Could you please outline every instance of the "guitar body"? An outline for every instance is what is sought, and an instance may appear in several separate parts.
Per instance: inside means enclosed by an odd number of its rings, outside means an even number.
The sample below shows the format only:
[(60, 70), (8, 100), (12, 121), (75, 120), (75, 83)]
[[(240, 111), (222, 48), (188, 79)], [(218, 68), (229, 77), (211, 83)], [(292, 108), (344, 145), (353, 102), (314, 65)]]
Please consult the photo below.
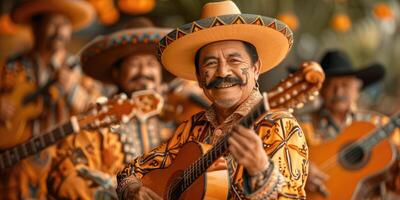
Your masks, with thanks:
[(8, 99), (9, 101), (15, 109), (15, 115), (10, 119), (6, 121), (4, 125), (0, 127), (0, 133), (2, 137), (7, 139), (0, 140), (0, 149), (4, 149), (12, 147), (25, 141), (31, 137), (31, 133), (26, 131), (27, 122), (32, 119), (39, 116), (42, 111), (43, 105), (41, 99), (23, 105), (23, 101), (26, 96), (35, 92), (36, 86), (32, 83), (25, 81), (21, 81), (12, 92), (8, 94), (2, 95), (1, 99), (2, 98)]
[(363, 199), (360, 195), (362, 191), (366, 189), (366, 185), (369, 179), (378, 175), (384, 176), (385, 173), (395, 161), (396, 157), (396, 151), (394, 146), (386, 139), (377, 144), (370, 152), (363, 152), (357, 155), (364, 155), (358, 158), (356, 162), (348, 162), (343, 156), (339, 156), (339, 152), (345, 147), (357, 140), (365, 136), (376, 128), (372, 123), (366, 122), (353, 122), (350, 126), (344, 129), (341, 134), (333, 140), (316, 146), (309, 146), (309, 160), (313, 163), (321, 170), (329, 176), (329, 177), (325, 184), (329, 192), (329, 197), (323, 197), (320, 193), (312, 192), (307, 192), (307, 198), (314, 200), (327, 200), (350, 199)]
[[(208, 145), (201, 144), (196, 142), (187, 142), (180, 150), (173, 162), (168, 168), (155, 170), (148, 173), (142, 178), (143, 185), (151, 189), (164, 199), (168, 199), (168, 189), (182, 176), (183, 171), (189, 167), (193, 163), (207, 152), (209, 148)], [(202, 175), (180, 196), (179, 200), (200, 200), (205, 199), (210, 200), (227, 199), (228, 195), (229, 176), (227, 170), (218, 170), (220, 171), (209, 172)]]

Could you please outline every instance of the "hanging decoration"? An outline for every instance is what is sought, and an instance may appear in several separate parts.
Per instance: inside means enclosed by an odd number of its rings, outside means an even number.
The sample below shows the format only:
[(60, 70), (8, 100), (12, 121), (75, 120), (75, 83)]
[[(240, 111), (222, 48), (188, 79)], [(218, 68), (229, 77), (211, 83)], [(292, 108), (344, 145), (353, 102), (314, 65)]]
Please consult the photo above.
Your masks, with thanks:
[(352, 24), (351, 20), (347, 14), (345, 13), (340, 12), (335, 14), (334, 14), (331, 20), (330, 24), (332, 29), (338, 32), (346, 32), (351, 28)]
[(15, 34), (18, 30), (19, 27), (15, 24), (12, 21), (9, 14), (2, 14), (0, 17), (0, 35), (11, 35)]
[(96, 11), (99, 19), (101, 23), (106, 24), (104, 25), (109, 25), (113, 24), (118, 21), (119, 17), (119, 13), (117, 9), (114, 4), (114, 1), (112, 0), (86, 0), (92, 4)]
[(145, 14), (151, 12), (155, 7), (156, 3), (155, 0), (119, 0), (118, 5), (120, 10), (125, 13), (130, 14), (136, 14), (134, 15)]
[(284, 12), (278, 15), (277, 18), (277, 19), (281, 21), (287, 25), (294, 31), (296, 31), (299, 25), (298, 19), (296, 15), (292, 12), (291, 12), (287, 11), (289, 12)]
[(386, 3), (382, 2), (375, 4), (373, 8), (373, 13), (376, 18), (380, 20), (385, 20), (385, 21), (389, 20), (393, 20), (394, 18), (394, 13), (390, 6)]

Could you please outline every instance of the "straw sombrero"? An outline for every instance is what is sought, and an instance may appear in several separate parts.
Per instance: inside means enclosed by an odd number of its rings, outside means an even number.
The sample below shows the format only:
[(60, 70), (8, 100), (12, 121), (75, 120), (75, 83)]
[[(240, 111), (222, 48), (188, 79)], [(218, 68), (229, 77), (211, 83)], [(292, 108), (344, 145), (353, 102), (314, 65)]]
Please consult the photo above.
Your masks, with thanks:
[(166, 28), (146, 27), (141, 28), (136, 28), (119, 31), (106, 36), (101, 36), (95, 39), (84, 48), (81, 53), (81, 63), (83, 71), (88, 75), (94, 78), (104, 82), (112, 83), (111, 71), (114, 64), (127, 55), (137, 52), (144, 52), (156, 55), (157, 53), (157, 44), (171, 29)]
[(11, 17), (14, 22), (22, 24), (27, 24), (31, 23), (31, 18), (39, 14), (46, 13), (59, 13), (63, 14), (68, 17), (71, 21), (73, 28), (76, 30), (80, 29), (90, 24), (94, 20), (95, 16), (95, 12), (92, 6), (88, 2), (81, 0), (26, 0), (14, 7), (11, 13)]
[(194, 61), (196, 52), (205, 45), (213, 42), (227, 40), (239, 40), (248, 42), (252, 44), (256, 47), (262, 65), (261, 72), (265, 72), (277, 65), (284, 59), (293, 43), (293, 35), (291, 30), (283, 23), (275, 19), (253, 14), (242, 14), (235, 4), (231, 1), (221, 1), (223, 2), (206, 3), (202, 10), (201, 19), (175, 29), (160, 41), (158, 49), (158, 55), (162, 63), (167, 70), (173, 74), (179, 77), (192, 80), (196, 80), (195, 67)]
[(385, 71), (384, 66), (378, 63), (376, 63), (363, 67), (358, 68), (360, 69), (354, 67), (350, 59), (345, 52), (338, 50), (331, 50), (326, 52), (321, 61), (321, 65), (327, 77), (344, 76), (355, 76), (360, 79), (363, 83), (363, 88), (364, 88), (383, 79), (385, 75)]

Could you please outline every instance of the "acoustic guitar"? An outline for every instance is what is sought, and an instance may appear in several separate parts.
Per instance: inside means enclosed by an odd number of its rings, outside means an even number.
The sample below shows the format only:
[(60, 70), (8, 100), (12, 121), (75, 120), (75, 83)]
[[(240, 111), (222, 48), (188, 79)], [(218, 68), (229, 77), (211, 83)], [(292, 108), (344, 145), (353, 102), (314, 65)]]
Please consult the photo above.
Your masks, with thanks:
[(5, 121), (3, 125), (0, 128), (0, 133), (2, 137), (7, 138), (7, 140), (0, 140), (0, 149), (4, 149), (9, 148), (24, 141), (32, 135), (26, 133), (26, 126), (28, 121), (37, 117), (40, 115), (43, 109), (43, 102), (42, 98), (40, 98), (42, 94), (47, 92), (50, 86), (54, 84), (57, 81), (52, 80), (45, 84), (43, 87), (37, 88), (35, 84), (31, 82), (25, 81), (25, 76), (22, 72), (21, 74), (17, 75), (16, 79), (18, 83), (12, 91), (2, 95), (1, 98), (8, 99), (14, 108), (15, 112), (11, 119)]
[(307, 192), (307, 198), (314, 200), (360, 199), (364, 199), (365, 192), (370, 191), (368, 188), (372, 188), (376, 183), (381, 181), (375, 181), (380, 175), (383, 180), (387, 169), (394, 164), (396, 157), (396, 147), (387, 139), (391, 134), (395, 128), (400, 127), (400, 112), (391, 117), (389, 122), (385, 125), (381, 127), (377, 127), (370, 122), (354, 122), (340, 133), (334, 140), (315, 146), (309, 146), (309, 159), (321, 170), (329, 176), (325, 184), (327, 191), (313, 192)]
[(49, 132), (30, 139), (26, 142), (9, 149), (0, 154), (0, 172), (15, 165), (21, 160), (30, 156), (38, 153), (48, 147), (57, 143), (57, 142), (74, 133), (78, 133), (82, 129), (94, 129), (107, 126), (121, 122), (125, 123), (134, 117), (143, 120), (160, 112), (163, 104), (163, 99), (159, 94), (151, 90), (145, 90), (133, 93), (131, 98), (128, 99), (126, 95), (118, 95), (111, 99), (103, 98), (99, 99), (97, 105), (80, 118), (73, 116), (65, 123)]
[[(167, 200), (195, 200), (207, 198), (208, 199), (227, 199), (229, 178), (227, 170), (222, 170), (206, 173), (210, 166), (223, 155), (228, 151), (228, 139), (231, 135), (227, 132), (212, 148), (208, 145), (195, 142), (189, 142), (183, 145), (173, 162), (169, 168), (153, 170), (143, 176), (141, 180), (143, 185), (151, 189), (161, 197)], [(290, 76), (272, 89), (268, 98), (264, 94), (264, 98), (250, 111), (248, 115), (241, 119), (239, 123), (247, 128), (251, 128), (253, 124), (260, 120), (265, 113), (269, 110), (269, 104), (273, 108), (287, 108), (294, 109), (301, 106), (311, 97), (316, 94), (320, 88), (324, 79), (324, 74), (319, 64), (312, 62), (308, 62), (303, 64), (301, 69), (296, 73)]]

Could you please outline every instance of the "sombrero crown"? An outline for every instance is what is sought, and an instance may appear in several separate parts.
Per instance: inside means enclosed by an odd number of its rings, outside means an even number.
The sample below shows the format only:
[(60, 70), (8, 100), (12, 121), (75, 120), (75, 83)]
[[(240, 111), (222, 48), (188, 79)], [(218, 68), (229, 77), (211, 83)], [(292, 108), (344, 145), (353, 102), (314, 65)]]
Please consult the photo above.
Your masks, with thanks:
[(172, 29), (166, 28), (159, 28), (154, 26), (151, 21), (140, 18), (128, 26), (133, 28), (123, 30), (104, 36), (100, 36), (96, 38), (83, 48), (81, 52), (81, 65), (83, 70), (87, 75), (104, 82), (113, 82), (111, 74), (112, 68), (121, 59), (131, 54), (139, 52), (152, 54), (156, 55), (157, 53), (156, 44)]
[(14, 22), (22, 24), (29, 24), (34, 16), (46, 13), (59, 13), (64, 15), (71, 21), (72, 25), (75, 30), (81, 29), (89, 25), (95, 18), (95, 12), (92, 6), (87, 2), (83, 0), (25, 0), (15, 6), (11, 13), (11, 17)]
[(293, 43), (293, 35), (291, 30), (283, 23), (275, 19), (258, 15), (248, 14), (242, 14), (236, 5), (231, 1), (218, 2), (205, 4), (202, 10), (201, 19), (177, 28), (162, 39), (159, 44), (158, 51), (158, 55), (162, 63), (167, 70), (173, 74), (179, 77), (192, 80), (196, 80), (195, 67), (195, 53), (202, 47), (212, 42), (228, 40), (237, 40), (249, 42), (255, 46), (262, 64), (261, 72), (266, 72), (281, 62), (288, 52)]

